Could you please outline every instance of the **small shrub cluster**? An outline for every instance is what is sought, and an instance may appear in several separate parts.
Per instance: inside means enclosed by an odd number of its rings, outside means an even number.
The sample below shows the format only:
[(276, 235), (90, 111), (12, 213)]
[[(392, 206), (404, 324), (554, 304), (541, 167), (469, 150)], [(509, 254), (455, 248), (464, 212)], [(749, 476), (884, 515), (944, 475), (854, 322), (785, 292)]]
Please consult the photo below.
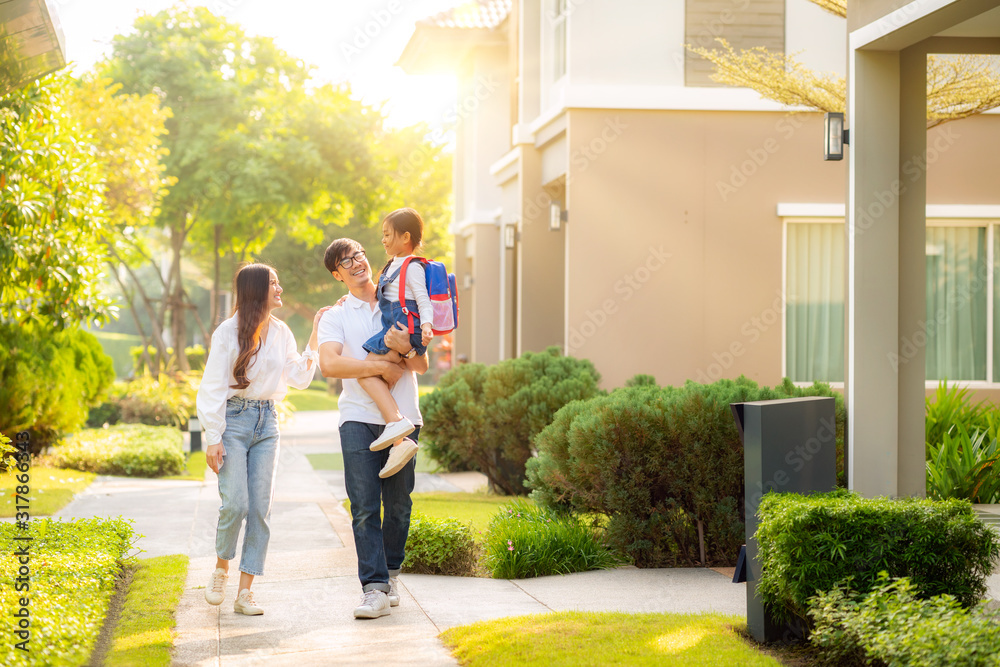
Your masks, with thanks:
[(964, 498), (976, 503), (990, 504), (1000, 501), (1000, 417), (996, 409), (988, 403), (972, 403), (968, 389), (956, 387), (948, 388), (943, 380), (939, 385), (934, 400), (928, 397), (925, 422), (926, 438), (926, 486), (928, 496), (935, 499)]
[(71, 329), (56, 332), (43, 330), (32, 325), (0, 324), (0, 432), (11, 434), (22, 431), (30, 431), (32, 453), (37, 454), (65, 434), (76, 430), (85, 422), (89, 407), (100, 402), (115, 378), (112, 363), (93, 335), (83, 330)]
[(475, 576), (479, 553), (478, 547), (473, 539), (471, 526), (454, 519), (428, 517), (418, 512), (414, 512), (411, 517), (409, 532), (406, 547), (406, 555), (402, 567), (403, 571), (420, 574), (430, 574), (454, 576)]
[(510, 359), (488, 367), (481, 364), (464, 364), (444, 375), (434, 391), (422, 397), (421, 408), (424, 419), (420, 442), (429, 444), (428, 454), (449, 470), (454, 465), (471, 465), (486, 475), (492, 488), (507, 495), (517, 495), (525, 492), (525, 464), (533, 453), (532, 438), (551, 422), (553, 415), (569, 402), (597, 395), (599, 376), (591, 362), (563, 356), (556, 346), (541, 353), (528, 352), (516, 359)]
[(878, 664), (894, 667), (933, 667), (948, 666), (983, 667), (996, 665), (1000, 649), (1000, 618), (980, 605), (966, 610), (955, 597), (948, 594), (922, 600), (918, 587), (906, 578), (892, 580), (883, 572), (868, 595), (860, 595), (846, 586), (839, 586), (810, 600), (809, 611), (813, 626), (810, 642), (819, 652), (819, 664), (831, 667)]
[[(146, 375), (159, 374), (167, 371), (176, 373), (179, 369), (173, 347), (166, 347), (167, 359), (161, 361), (161, 368), (157, 369), (149, 367), (143, 355), (143, 346), (130, 346), (129, 351), (132, 361), (135, 377)], [(193, 371), (203, 371), (207, 357), (207, 351), (201, 344), (185, 347), (185, 353), (189, 367)], [(149, 358), (155, 365), (157, 349), (151, 345), (145, 348)]]
[(656, 387), (643, 377), (607, 395), (567, 404), (535, 439), (538, 456), (526, 464), (531, 497), (543, 507), (578, 513), (597, 513), (608, 517), (605, 534), (608, 543), (642, 567), (694, 565), (700, 561), (698, 523), (703, 527), (707, 564), (733, 565), (744, 542), (744, 466), (742, 445), (729, 403), (813, 395), (837, 396), (837, 448), (842, 453), (845, 416), (842, 399), (824, 384), (802, 389), (786, 382), (771, 390), (743, 377), (705, 385), (689, 382), (682, 387)]
[[(0, 633), (5, 638), (0, 652), (0, 664), (45, 667), (56, 665), (87, 665), (103, 623), (118, 574), (130, 564), (129, 553), (136, 539), (130, 523), (122, 519), (94, 519), (70, 521), (32, 520), (24, 530), (13, 523), (0, 522), (0, 550), (5, 554), (13, 554), (26, 543), (14, 538), (30, 537), (30, 592), (17, 591), (20, 564), (15, 557), (0, 558), (0, 606), (4, 611), (0, 620)], [(19, 619), (14, 616), (23, 597), (30, 597), (30, 640), (27, 653), (15, 648)]]
[(967, 608), (981, 599), (986, 590), (986, 580), (1000, 551), (1000, 537), (978, 520), (969, 502), (957, 500), (938, 501), (915, 499), (891, 500), (884, 498), (866, 499), (843, 489), (831, 493), (806, 496), (789, 493), (766, 493), (760, 504), (757, 536), (762, 574), (758, 589), (761, 598), (777, 618), (807, 618), (808, 600), (818, 593), (830, 591), (850, 577), (852, 589), (865, 596), (878, 585), (880, 572), (910, 579), (918, 596), (925, 599), (942, 594), (950, 595)]
[(505, 506), (491, 519), (485, 539), (484, 563), (493, 578), (518, 579), (610, 568), (622, 564), (623, 560), (601, 542), (599, 530), (574, 517), (562, 516), (544, 510), (529, 502), (516, 501)]
[(91, 427), (98, 427), (106, 424), (113, 425), (120, 422), (153, 425), (168, 425), (184, 429), (191, 415), (195, 414), (196, 394), (201, 377), (199, 373), (186, 373), (161, 374), (156, 377), (145, 375), (126, 383), (115, 383), (107, 400), (91, 409), (86, 424)]
[(119, 425), (112, 427), (97, 429), (84, 429), (54, 448), (44, 462), (51, 467), (66, 468), (99, 474), (150, 477), (181, 474), (185, 466), (182, 435), (176, 428), (139, 425)]

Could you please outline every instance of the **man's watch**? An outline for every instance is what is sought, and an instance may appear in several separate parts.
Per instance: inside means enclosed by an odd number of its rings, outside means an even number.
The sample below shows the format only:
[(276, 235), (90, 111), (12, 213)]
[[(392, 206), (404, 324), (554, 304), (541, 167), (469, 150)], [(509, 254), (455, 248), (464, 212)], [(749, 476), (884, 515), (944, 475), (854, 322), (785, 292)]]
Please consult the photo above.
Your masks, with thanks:
[(406, 354), (402, 354), (400, 355), (402, 359), (408, 359), (412, 358), (416, 355), (417, 351), (416, 351), (415, 347), (411, 347), (411, 348)]

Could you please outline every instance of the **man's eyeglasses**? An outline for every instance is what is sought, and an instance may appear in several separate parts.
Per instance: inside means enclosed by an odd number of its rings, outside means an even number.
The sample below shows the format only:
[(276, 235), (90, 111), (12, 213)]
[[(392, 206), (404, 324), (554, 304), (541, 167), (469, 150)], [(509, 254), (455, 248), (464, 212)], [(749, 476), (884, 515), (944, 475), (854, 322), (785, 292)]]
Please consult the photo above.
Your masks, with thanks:
[(352, 256), (347, 257), (339, 261), (338, 264), (342, 269), (349, 269), (353, 267), (356, 262), (363, 262), (366, 258), (366, 254), (364, 251), (360, 251)]

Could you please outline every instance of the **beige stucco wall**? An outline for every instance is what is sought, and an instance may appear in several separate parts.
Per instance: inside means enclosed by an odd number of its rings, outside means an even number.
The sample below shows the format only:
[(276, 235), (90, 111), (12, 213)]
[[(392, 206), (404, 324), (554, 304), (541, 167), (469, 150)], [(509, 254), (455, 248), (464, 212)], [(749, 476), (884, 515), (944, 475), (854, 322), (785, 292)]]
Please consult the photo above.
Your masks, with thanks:
[[(777, 203), (839, 203), (845, 201), (845, 163), (822, 161), (822, 114), (659, 111), (601, 111), (569, 110), (568, 148), (570, 152), (568, 182), (567, 346), (571, 354), (591, 359), (602, 374), (604, 387), (619, 386), (636, 373), (652, 373), (662, 385), (682, 383), (687, 379), (707, 381), (744, 374), (760, 383), (773, 384), (781, 380), (782, 344), (782, 222), (775, 212)], [(1000, 194), (988, 179), (974, 177), (978, 173), (998, 173), (1000, 157), (995, 149), (1000, 132), (1000, 116), (971, 119), (933, 130), (927, 144), (933, 148), (939, 134), (949, 139), (946, 149), (930, 155), (928, 201), (932, 204), (1000, 204)]]

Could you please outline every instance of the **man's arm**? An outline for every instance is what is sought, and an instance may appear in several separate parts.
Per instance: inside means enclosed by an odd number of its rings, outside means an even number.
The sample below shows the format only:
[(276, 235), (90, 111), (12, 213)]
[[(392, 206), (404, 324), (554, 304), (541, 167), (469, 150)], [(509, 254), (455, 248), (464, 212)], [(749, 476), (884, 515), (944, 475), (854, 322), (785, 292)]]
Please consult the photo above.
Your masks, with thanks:
[(375, 376), (382, 376), (391, 387), (399, 379), (403, 371), (399, 364), (387, 361), (386, 357), (373, 355), (363, 360), (359, 360), (343, 356), (343, 343), (329, 341), (321, 344), (319, 351), (321, 372), (326, 377), (331, 377), (343, 379), (354, 379)]
[[(391, 328), (385, 335), (385, 342), (387, 347), (401, 356), (409, 352), (412, 347), (409, 341), (409, 334), (405, 327), (397, 323), (395, 327)], [(402, 360), (406, 370), (415, 372), (418, 374), (424, 374), (429, 368), (429, 361), (427, 355), (417, 355), (409, 359)]]

